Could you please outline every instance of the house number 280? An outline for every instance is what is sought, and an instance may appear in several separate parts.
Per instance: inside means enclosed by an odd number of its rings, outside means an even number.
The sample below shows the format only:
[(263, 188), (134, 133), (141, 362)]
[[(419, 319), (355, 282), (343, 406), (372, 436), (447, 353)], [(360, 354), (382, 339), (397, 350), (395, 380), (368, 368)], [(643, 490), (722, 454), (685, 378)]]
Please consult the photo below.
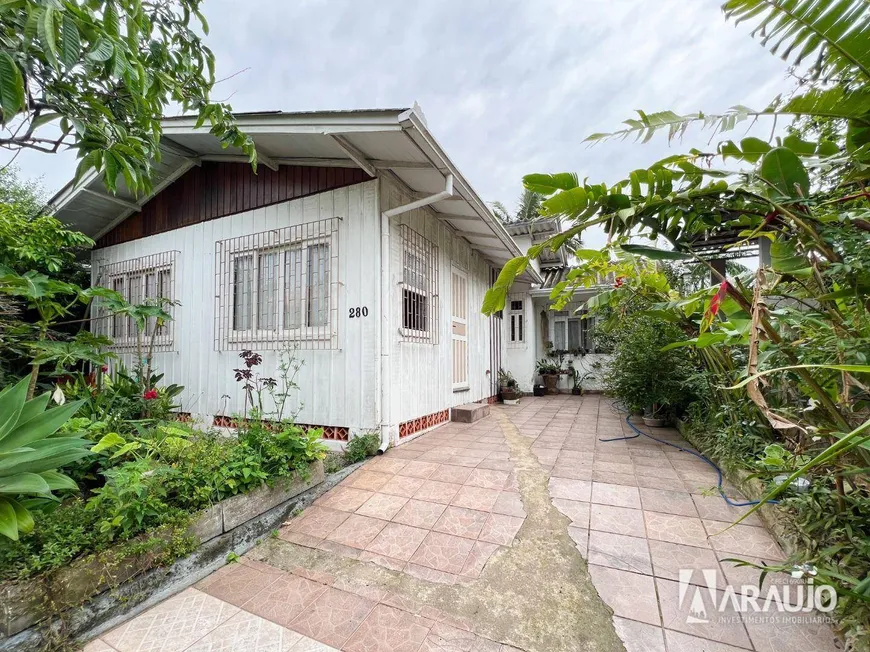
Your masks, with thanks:
[(349, 318), (353, 318), (368, 317), (368, 308), (365, 306), (359, 307), (349, 307)]

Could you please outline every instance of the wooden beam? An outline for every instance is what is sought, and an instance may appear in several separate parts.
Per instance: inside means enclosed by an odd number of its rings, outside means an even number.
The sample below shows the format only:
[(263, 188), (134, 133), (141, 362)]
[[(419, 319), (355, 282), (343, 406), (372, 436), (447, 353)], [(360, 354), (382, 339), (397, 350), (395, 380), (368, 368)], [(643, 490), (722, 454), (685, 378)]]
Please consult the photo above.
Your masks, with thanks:
[(258, 164), (262, 163), (264, 165), (270, 169), (274, 171), (278, 171), (279, 167), (279, 163), (272, 158), (271, 156), (267, 155), (258, 148), (257, 149), (257, 156)]
[(501, 242), (501, 239), (496, 236), (492, 234), (478, 233), (474, 232), (462, 231), (458, 231), (458, 234), (466, 238), (478, 238), (482, 239), (493, 240)]
[(436, 215), (439, 219), (443, 219), (453, 221), (467, 221), (484, 222), (479, 216), (467, 216), (451, 214), (443, 213), (436, 213)]
[(81, 192), (109, 201), (129, 209), (137, 211), (141, 209), (140, 205), (123, 199), (110, 194), (106, 194), (92, 190), (88, 188), (82, 188)]
[(330, 133), (330, 137), (337, 146), (359, 167), (372, 177), (377, 177), (377, 171), (375, 168), (362, 152), (352, 145), (345, 137)]

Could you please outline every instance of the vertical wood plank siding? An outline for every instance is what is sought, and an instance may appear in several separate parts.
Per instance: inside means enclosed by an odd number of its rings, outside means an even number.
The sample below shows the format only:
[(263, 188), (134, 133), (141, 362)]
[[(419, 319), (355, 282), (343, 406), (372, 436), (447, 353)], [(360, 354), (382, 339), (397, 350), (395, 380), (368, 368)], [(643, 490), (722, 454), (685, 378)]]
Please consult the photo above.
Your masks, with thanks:
[(156, 234), (306, 196), (370, 180), (368, 174), (357, 168), (312, 167), (308, 166), (280, 166), (276, 172), (260, 164), (256, 175), (248, 163), (203, 162), (201, 166), (193, 168), (144, 205), (141, 212), (131, 216), (96, 241), (96, 248), (112, 246)]

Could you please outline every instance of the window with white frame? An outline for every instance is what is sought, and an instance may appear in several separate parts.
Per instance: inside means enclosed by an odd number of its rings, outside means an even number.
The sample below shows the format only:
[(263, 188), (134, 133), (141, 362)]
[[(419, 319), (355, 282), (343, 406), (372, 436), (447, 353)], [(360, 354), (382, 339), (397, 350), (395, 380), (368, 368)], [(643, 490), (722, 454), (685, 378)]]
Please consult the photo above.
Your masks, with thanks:
[(557, 311), (554, 315), (554, 321), (553, 348), (558, 351), (577, 352), (575, 351), (585, 350), (587, 337), (587, 321), (582, 314), (573, 314), (566, 311)]
[(524, 344), (526, 340), (525, 325), (524, 302), (522, 298), (509, 297), (508, 304), (507, 326), (508, 332), (508, 344), (515, 347)]
[[(174, 318), (176, 298), (175, 294), (175, 266), (177, 251), (170, 251), (108, 264), (103, 264), (98, 267), (97, 284), (116, 291), (131, 305), (147, 304), (160, 306)], [(134, 319), (125, 316), (109, 314), (97, 304), (99, 318), (96, 331), (109, 337), (114, 342), (110, 348), (116, 350), (133, 350), (137, 347), (138, 329)], [(155, 347), (164, 349), (173, 345), (174, 319), (158, 324), (156, 318), (148, 319), (142, 336), (143, 342), (150, 343), (153, 334)]]
[(438, 341), (438, 265), (437, 246), (405, 225), (401, 225), (402, 241), (402, 279), (401, 283), (402, 303), (402, 333), (405, 339), (435, 343)]
[(254, 345), (266, 349), (275, 349), (292, 340), (304, 348), (335, 348), (337, 323), (338, 227), (340, 217), (217, 242), (218, 299), (216, 342), (218, 348), (237, 348), (243, 345)]

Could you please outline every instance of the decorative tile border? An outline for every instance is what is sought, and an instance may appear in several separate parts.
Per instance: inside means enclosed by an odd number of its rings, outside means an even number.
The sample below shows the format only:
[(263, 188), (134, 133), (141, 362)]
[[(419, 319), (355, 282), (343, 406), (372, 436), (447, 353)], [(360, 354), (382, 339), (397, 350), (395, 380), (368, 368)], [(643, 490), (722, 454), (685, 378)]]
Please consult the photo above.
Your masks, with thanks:
[(450, 410), (445, 410), (427, 415), (401, 423), (399, 426), (399, 435), (401, 439), (419, 432), (446, 422), (450, 419)]
[[(312, 429), (319, 428), (323, 428), (323, 439), (341, 441), (349, 441), (349, 428), (340, 426), (326, 426), (296, 423), (295, 425), (301, 428), (306, 432)], [(213, 421), (213, 426), (225, 428), (238, 428), (238, 420), (234, 417), (223, 415), (215, 415)], [(273, 422), (263, 421), (269, 425)]]

